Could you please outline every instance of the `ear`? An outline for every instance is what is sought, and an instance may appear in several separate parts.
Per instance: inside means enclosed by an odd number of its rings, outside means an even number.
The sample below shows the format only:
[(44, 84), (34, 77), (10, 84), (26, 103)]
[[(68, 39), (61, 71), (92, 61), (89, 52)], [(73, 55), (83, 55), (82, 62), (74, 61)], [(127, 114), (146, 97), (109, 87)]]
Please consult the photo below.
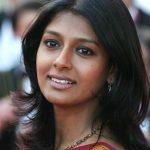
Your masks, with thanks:
[(107, 79), (108, 84), (112, 84), (111, 85), (114, 83), (116, 75), (116, 67), (114, 66), (112, 66), (109, 71)]

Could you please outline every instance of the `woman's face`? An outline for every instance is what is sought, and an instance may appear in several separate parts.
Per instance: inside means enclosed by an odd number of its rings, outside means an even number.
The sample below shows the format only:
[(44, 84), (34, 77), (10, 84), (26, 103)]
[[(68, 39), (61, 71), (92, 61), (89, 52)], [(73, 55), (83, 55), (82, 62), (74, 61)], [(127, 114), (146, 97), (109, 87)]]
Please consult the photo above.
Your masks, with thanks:
[(43, 94), (47, 100), (55, 105), (65, 106), (72, 105), (72, 106), (83, 103), (94, 101), (94, 97), (106, 81), (108, 74), (108, 57), (105, 51), (101, 46), (98, 41), (96, 36), (91, 27), (88, 23), (84, 17), (74, 14), (70, 12), (64, 12), (58, 14), (47, 26), (43, 34), (39, 48), (37, 54), (37, 59), (36, 63), (37, 71), (38, 82), (41, 90)]

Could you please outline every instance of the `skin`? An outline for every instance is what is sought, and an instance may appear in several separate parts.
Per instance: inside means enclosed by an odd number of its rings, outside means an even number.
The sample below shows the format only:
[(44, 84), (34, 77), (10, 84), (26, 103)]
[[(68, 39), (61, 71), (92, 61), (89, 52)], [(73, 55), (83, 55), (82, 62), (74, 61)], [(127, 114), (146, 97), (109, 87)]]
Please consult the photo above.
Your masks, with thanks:
[[(87, 22), (83, 17), (71, 14), (72, 13), (65, 13), (65, 15), (60, 14), (56, 16), (52, 22), (47, 26), (45, 30), (37, 53), (37, 75), (40, 88), (42, 92), (48, 101), (54, 104), (59, 105), (77, 105), (85, 102), (90, 101), (93, 96), (103, 85), (106, 81), (108, 72), (108, 57), (106, 53), (102, 47), (98, 43), (96, 36), (91, 28)], [(69, 88), (62, 87), (62, 89), (58, 87), (54, 87), (50, 76), (54, 76), (54, 78), (74, 81)], [(85, 49), (85, 53), (83, 52)], [(84, 49), (81, 48), (84, 47)]]
[[(94, 95), (102, 88), (104, 84), (110, 77), (108, 63), (109, 59), (107, 53), (101, 46), (98, 42), (97, 38), (91, 27), (88, 22), (84, 17), (74, 14), (70, 12), (62, 12), (56, 15), (52, 21), (47, 26), (43, 34), (38, 50), (36, 63), (38, 83), (43, 94), (48, 101), (54, 105), (55, 116), (56, 124), (56, 149), (64, 149), (68, 145), (72, 144), (72, 142), (90, 133), (93, 120), (96, 114), (98, 103), (98, 101)], [(87, 144), (95, 141), (98, 138), (93, 136), (93, 137), (83, 144)], [(66, 80), (70, 82), (69, 84), (62, 84), (60, 80)]]

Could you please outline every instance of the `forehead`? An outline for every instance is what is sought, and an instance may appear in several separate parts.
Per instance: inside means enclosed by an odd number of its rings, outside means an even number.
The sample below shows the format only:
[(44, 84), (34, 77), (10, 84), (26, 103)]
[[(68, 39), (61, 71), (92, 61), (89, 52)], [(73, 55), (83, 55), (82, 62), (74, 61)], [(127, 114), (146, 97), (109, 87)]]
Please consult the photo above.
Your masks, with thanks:
[(94, 38), (95, 39), (97, 39), (96, 35), (93, 30), (92, 27), (86, 18), (78, 14), (75, 14), (71, 12), (61, 12), (57, 14), (48, 25), (47, 24), (46, 30), (53, 30), (58, 32), (61, 33), (61, 32), (70, 34), (71, 35), (75, 35), (76, 33), (76, 36), (90, 36)]

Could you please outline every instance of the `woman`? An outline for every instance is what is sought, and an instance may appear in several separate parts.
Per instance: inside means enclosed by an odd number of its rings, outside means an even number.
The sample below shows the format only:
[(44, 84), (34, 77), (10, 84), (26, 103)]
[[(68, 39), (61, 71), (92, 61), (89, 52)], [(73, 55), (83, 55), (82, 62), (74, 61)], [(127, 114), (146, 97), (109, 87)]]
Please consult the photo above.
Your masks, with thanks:
[(102, 150), (149, 150), (148, 145), (140, 129), (139, 124), (144, 120), (148, 105), (147, 79), (141, 55), (141, 50), (139, 42), (133, 22), (125, 5), (119, 0), (54, 0), (44, 5), (39, 16), (23, 39), (23, 53), (25, 66), (31, 82), (32, 90), (31, 94), (19, 94), (15, 97), (17, 100), (18, 110), (22, 116), (28, 115), (20, 124), (18, 130), (18, 149), (23, 150), (90, 150)]

